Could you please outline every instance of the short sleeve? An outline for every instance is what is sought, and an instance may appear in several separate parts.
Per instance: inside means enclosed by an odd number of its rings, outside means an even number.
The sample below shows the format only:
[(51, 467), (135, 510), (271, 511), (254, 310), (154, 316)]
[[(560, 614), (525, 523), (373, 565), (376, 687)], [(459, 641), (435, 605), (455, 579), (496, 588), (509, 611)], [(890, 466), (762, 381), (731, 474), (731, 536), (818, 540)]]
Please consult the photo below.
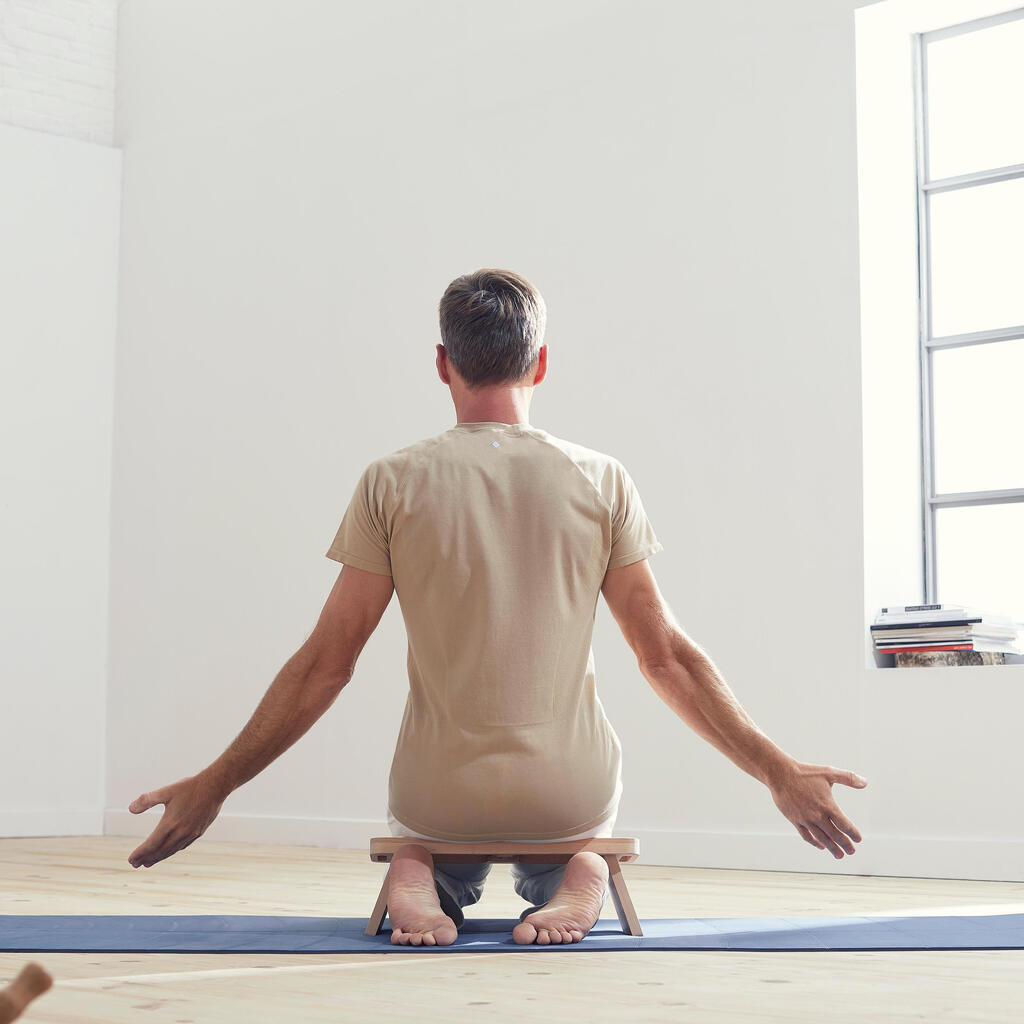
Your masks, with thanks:
[(361, 475), (334, 539), (325, 556), (332, 559), (377, 574), (392, 575), (385, 503), (386, 476), (376, 462), (366, 467)]
[(615, 459), (613, 463), (614, 476), (613, 500), (611, 504), (611, 549), (607, 568), (618, 568), (640, 560), (663, 549), (646, 514), (641, 498), (635, 484), (622, 464)]

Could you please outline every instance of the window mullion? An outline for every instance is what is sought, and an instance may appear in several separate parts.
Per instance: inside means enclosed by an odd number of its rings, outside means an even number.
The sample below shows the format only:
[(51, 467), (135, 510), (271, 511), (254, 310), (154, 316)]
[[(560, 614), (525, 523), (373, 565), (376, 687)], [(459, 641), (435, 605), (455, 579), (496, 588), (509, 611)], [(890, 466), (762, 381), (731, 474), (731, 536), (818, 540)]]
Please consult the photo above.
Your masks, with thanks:
[(925, 603), (936, 603), (936, 563), (934, 485), (934, 429), (932, 383), (932, 353), (928, 343), (931, 337), (931, 266), (929, 216), (930, 212), (929, 195), (924, 186), (928, 179), (927, 113), (926, 108), (927, 80), (927, 57), (922, 33), (913, 37), (915, 104), (916, 184), (918, 234), (920, 409), (921, 445), (921, 505), (923, 548), (923, 587)]

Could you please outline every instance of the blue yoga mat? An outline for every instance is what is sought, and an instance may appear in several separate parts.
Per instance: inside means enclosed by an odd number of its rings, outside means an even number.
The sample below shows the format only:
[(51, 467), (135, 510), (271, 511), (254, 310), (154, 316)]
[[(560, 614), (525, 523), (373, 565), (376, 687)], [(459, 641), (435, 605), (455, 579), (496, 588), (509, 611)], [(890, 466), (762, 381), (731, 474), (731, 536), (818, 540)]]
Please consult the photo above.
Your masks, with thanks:
[(366, 918), (211, 915), (178, 916), (0, 915), (0, 952), (174, 952), (275, 953), (534, 952), (540, 950), (575, 952), (615, 950), (717, 950), (762, 951), (983, 949), (1024, 949), (1024, 914), (976, 916), (844, 917), (642, 919), (643, 937), (623, 934), (617, 920), (600, 920), (580, 943), (546, 945), (517, 945), (510, 934), (518, 919), (466, 919), (453, 946), (393, 946), (389, 926), (376, 936), (365, 936)]

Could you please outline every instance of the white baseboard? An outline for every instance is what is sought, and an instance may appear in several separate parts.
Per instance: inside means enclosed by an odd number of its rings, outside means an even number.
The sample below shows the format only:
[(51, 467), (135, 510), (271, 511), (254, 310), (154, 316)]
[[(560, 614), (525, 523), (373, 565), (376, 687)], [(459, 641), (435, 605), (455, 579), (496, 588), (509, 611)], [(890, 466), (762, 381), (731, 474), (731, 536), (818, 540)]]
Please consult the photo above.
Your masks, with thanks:
[(0, 810), (0, 837), (10, 838), (17, 837), (95, 835), (104, 835), (104, 814), (99, 808), (83, 810)]
[[(1024, 881), (1024, 841), (1010, 840), (871, 836), (858, 846), (856, 853), (837, 860), (827, 852), (814, 849), (794, 834), (633, 828), (620, 822), (616, 830), (619, 835), (636, 837), (641, 845), (638, 864), (729, 869), (975, 880)], [(211, 827), (205, 835), (214, 840), (368, 850), (370, 838), (390, 835), (386, 820), (321, 818), (224, 814)], [(158, 808), (139, 816), (113, 808), (105, 812), (104, 835), (147, 836), (163, 812)]]

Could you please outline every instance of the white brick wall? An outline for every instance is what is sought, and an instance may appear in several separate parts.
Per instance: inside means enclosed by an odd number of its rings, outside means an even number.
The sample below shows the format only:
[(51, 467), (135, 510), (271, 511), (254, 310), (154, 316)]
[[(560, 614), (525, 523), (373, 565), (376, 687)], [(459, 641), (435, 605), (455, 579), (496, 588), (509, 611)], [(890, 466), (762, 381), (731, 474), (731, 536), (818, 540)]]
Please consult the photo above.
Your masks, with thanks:
[(109, 145), (113, 144), (114, 122), (117, 0), (0, 0), (0, 122)]

